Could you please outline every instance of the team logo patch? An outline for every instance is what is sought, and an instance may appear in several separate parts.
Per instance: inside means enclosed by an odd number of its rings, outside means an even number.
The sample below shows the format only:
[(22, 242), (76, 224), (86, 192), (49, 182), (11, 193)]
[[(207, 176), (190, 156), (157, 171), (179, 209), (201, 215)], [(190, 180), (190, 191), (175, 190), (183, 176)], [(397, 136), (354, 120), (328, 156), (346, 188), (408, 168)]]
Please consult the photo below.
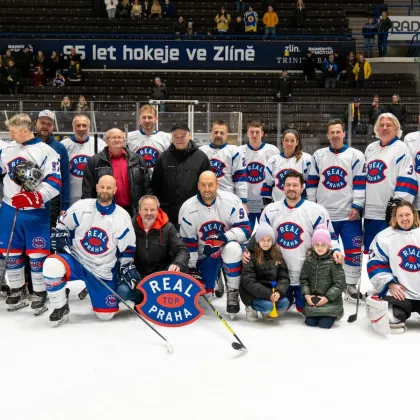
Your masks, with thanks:
[(356, 266), (359, 266), (361, 262), (361, 256), (359, 253), (358, 255), (351, 257), (351, 263)]
[(99, 255), (104, 253), (108, 251), (108, 247), (109, 239), (107, 233), (103, 229), (95, 227), (91, 227), (89, 231), (86, 232), (84, 237), (80, 241), (83, 248), (90, 254), (95, 255)]
[(204, 241), (210, 236), (217, 233), (224, 233), (226, 227), (224, 223), (217, 221), (212, 221), (214, 220), (206, 222), (199, 228), (199, 232), (201, 233), (201, 240)]
[(399, 266), (404, 270), (410, 272), (420, 272), (420, 248), (413, 245), (408, 245), (399, 251), (398, 255), (401, 259)]
[(31, 271), (36, 272), (38, 272), (42, 270), (43, 265), (41, 261), (30, 259), (30, 265)]
[(247, 179), (248, 183), (255, 184), (261, 183), (265, 178), (265, 166), (262, 164), (258, 162), (250, 162), (247, 166), (246, 168), (247, 172)]
[(346, 178), (348, 174), (343, 168), (337, 166), (333, 166), (323, 170), (322, 175), (324, 176), (324, 180), (322, 183), (324, 187), (330, 190), (340, 190), (346, 187), (347, 183)]
[(300, 246), (303, 241), (301, 237), (304, 231), (299, 225), (289, 222), (281, 224), (277, 227), (277, 242), (280, 247), (287, 249), (294, 249)]
[(381, 160), (376, 160), (369, 162), (367, 166), (367, 170), (366, 181), (371, 184), (378, 183), (382, 181), (386, 178), (385, 172), (387, 168), (387, 167), (386, 163)]
[(356, 247), (361, 247), (362, 245), (362, 237), (360, 236), (355, 236), (352, 240), (353, 245)]
[(420, 151), (418, 152), (417, 152), (415, 160), (415, 172), (418, 174), (420, 174)]
[(23, 256), (17, 257), (11, 257), (9, 256), (7, 260), (6, 268), (9, 269), (13, 269), (23, 267)]
[(42, 237), (36, 237), (32, 239), (32, 245), (34, 248), (41, 249), (46, 247), (46, 239)]
[(289, 172), (293, 169), (291, 168), (286, 168), (277, 173), (276, 178), (277, 182), (276, 184), (277, 188), (281, 190), (282, 192), (284, 189), (284, 178), (288, 172)]
[(251, 15), (247, 17), (247, 21), (250, 23), (253, 23), (255, 19), (253, 15)]
[(145, 318), (154, 323), (162, 326), (173, 327), (180, 327), (194, 322), (201, 317), (204, 311), (198, 306), (198, 297), (206, 291), (199, 281), (188, 275), (182, 273), (166, 272), (159, 272), (150, 275), (145, 278), (138, 284), (137, 289), (143, 293), (144, 299), (142, 303), (137, 305), (137, 309)]
[(105, 302), (107, 306), (112, 307), (116, 307), (118, 305), (118, 301), (115, 297), (115, 296), (111, 294), (107, 296), (106, 297)]
[(217, 159), (211, 159), (210, 161), (210, 165), (212, 170), (215, 174), (217, 178), (220, 178), (224, 176), (225, 175), (224, 170), (226, 167), (226, 165), (221, 161)]
[(7, 163), (8, 172), (10, 179), (14, 180), (13, 179), (13, 170), (16, 165), (22, 162), (27, 162), (27, 159), (26, 159), (22, 157), (18, 157), (14, 159)]
[(136, 154), (140, 155), (145, 161), (147, 167), (152, 169), (155, 165), (158, 158), (160, 154), (159, 150), (150, 146), (143, 146), (145, 147), (140, 147), (136, 152)]
[(71, 158), (70, 163), (70, 174), (78, 178), (83, 178), (86, 165), (89, 158), (89, 156), (85, 155), (78, 155)]

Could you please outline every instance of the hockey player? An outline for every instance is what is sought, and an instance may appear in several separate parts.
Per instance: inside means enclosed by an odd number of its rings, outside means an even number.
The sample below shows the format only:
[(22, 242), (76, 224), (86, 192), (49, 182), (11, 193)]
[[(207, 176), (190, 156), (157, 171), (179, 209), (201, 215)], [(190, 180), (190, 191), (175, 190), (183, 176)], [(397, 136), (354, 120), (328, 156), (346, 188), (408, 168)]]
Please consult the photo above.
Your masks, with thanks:
[(141, 156), (144, 160), (149, 170), (150, 178), (152, 175), (153, 169), (159, 156), (163, 151), (167, 150), (171, 143), (171, 134), (156, 130), (157, 116), (157, 110), (151, 105), (145, 105), (140, 110), (139, 119), (140, 129), (128, 133), (127, 146), (130, 150)]
[(344, 268), (347, 285), (345, 299), (350, 302), (355, 303), (357, 298), (357, 286), (361, 273), (361, 261), (362, 229), (361, 214), (364, 207), (366, 179), (365, 168), (365, 159), (362, 152), (344, 144), (345, 133), (343, 121), (339, 120), (333, 120), (328, 123), (328, 139), (330, 143), (330, 147), (319, 149), (313, 155), (307, 183), (307, 191), (308, 199), (322, 205), (329, 213), (335, 233), (341, 238), (345, 255), (345, 263)]
[(261, 194), (265, 202), (284, 200), (284, 177), (292, 169), (304, 174), (303, 175), (306, 182), (311, 164), (311, 156), (307, 153), (302, 151), (303, 147), (302, 140), (299, 132), (295, 129), (291, 128), (284, 131), (282, 135), (282, 139), (283, 151), (275, 156), (271, 157), (267, 163), (265, 181), (261, 190)]
[[(5, 258), (2, 253), (1, 255), (0, 253), (0, 296), (4, 297), (7, 293), (7, 291), (9, 287), (6, 282), (5, 277)], [(0, 173), (0, 207), (3, 197), (3, 179), (5, 175)], [(0, 154), (1, 156), (1, 152), (8, 144), (6, 141), (0, 140)]]
[(249, 240), (251, 229), (246, 212), (239, 198), (233, 194), (219, 189), (219, 183), (215, 174), (210, 171), (205, 171), (200, 175), (198, 184), (199, 194), (187, 200), (181, 208), (179, 214), (180, 232), (190, 252), (189, 266), (191, 275), (199, 274), (203, 280), (207, 292), (211, 294), (214, 290), (219, 271), (222, 265), (226, 274), (227, 284), (227, 313), (234, 314), (239, 312), (239, 287), (242, 264), (241, 262), (242, 252), (241, 244)]
[[(408, 134), (404, 137), (404, 142), (408, 147), (412, 155), (414, 163), (414, 169), (416, 177), (418, 183), (420, 183), (420, 112), (418, 117), (419, 123), (419, 130)], [(420, 195), (417, 194), (414, 201), (415, 208), (420, 212)]]
[(410, 317), (412, 312), (420, 313), (420, 284), (419, 280), (420, 264), (420, 222), (418, 214), (414, 206), (409, 202), (402, 200), (393, 206), (390, 226), (376, 235), (371, 245), (369, 261), (367, 267), (369, 277), (378, 296), (368, 297), (367, 302), (367, 312), (373, 328), (380, 333), (401, 333), (406, 331), (405, 321)]
[(70, 205), (81, 199), (82, 195), (82, 186), (85, 168), (89, 158), (103, 150), (106, 145), (104, 141), (98, 138), (96, 143), (94, 137), (89, 135), (90, 127), (90, 119), (85, 115), (76, 115), (73, 120), (72, 124), (74, 135), (63, 139), (61, 142), (67, 150), (69, 158), (70, 182)]
[(212, 123), (211, 140), (211, 144), (199, 147), (209, 158), (211, 167), (218, 180), (220, 190), (230, 192), (236, 194), (241, 200), (243, 204), (247, 203), (247, 178), (244, 158), (237, 146), (226, 143), (228, 132), (228, 127), (226, 122), (222, 120), (217, 120)]
[[(60, 193), (61, 185), (59, 158), (57, 153), (38, 138), (33, 138), (31, 118), (26, 114), (18, 114), (10, 118), (7, 122), (11, 138), (15, 140), (2, 150), (0, 156), (0, 163), (1, 171), (6, 174), (4, 181), (4, 200), (0, 210), (0, 252), (6, 255), (12, 229), (13, 221), (16, 216), (16, 223), (6, 268), (10, 286), (10, 290), (6, 303), (10, 312), (28, 305), (27, 292), (25, 285), (23, 252), (29, 255), (31, 272), (34, 294), (31, 306), (37, 316), (46, 310), (46, 294), (42, 268), (44, 261), (49, 254), (50, 244), (50, 231), (48, 202)], [(25, 176), (40, 183), (36, 191), (27, 191), (15, 182), (14, 173), (16, 173), (15, 167), (22, 169)], [(25, 169), (28, 162), (38, 165), (38, 170)]]
[(412, 203), (418, 191), (418, 183), (416, 179), (414, 162), (409, 149), (399, 138), (402, 134), (399, 121), (393, 114), (385, 113), (379, 116), (375, 124), (374, 131), (379, 140), (368, 145), (365, 152), (366, 166), (366, 195), (364, 219), (364, 249), (366, 254), (374, 237), (387, 226), (385, 215), (387, 204), (390, 197), (396, 196)]
[(247, 134), (250, 143), (240, 146), (239, 149), (245, 160), (247, 176), (248, 198), (247, 206), (249, 213), (248, 215), (252, 230), (254, 227), (255, 221), (259, 219), (261, 212), (264, 207), (263, 200), (261, 196), (261, 190), (265, 177), (265, 170), (267, 163), (272, 156), (279, 155), (279, 151), (276, 146), (263, 142), (262, 139), (264, 135), (263, 126), (260, 122), (255, 120), (248, 123)]
[[(292, 170), (285, 175), (284, 180), (285, 199), (270, 204), (262, 211), (261, 220), (271, 225), (276, 234), (276, 241), (281, 251), (289, 271), (290, 285), (286, 296), (289, 300), (290, 306), (295, 302), (297, 311), (301, 313), (304, 306), (304, 298), (302, 294), (299, 279), (301, 269), (306, 257), (307, 251), (312, 247), (311, 238), (317, 226), (322, 222), (326, 225), (331, 235), (334, 262), (342, 264), (345, 260), (339, 249), (339, 245), (331, 223), (328, 211), (320, 205), (302, 198), (304, 187), (304, 176), (299, 172)], [(254, 236), (250, 241), (243, 257), (243, 263), (248, 262), (255, 243)]]
[[(133, 289), (141, 279), (133, 263), (135, 248), (135, 235), (129, 214), (114, 202), (114, 197), (116, 190), (116, 179), (109, 175), (105, 175), (99, 179), (97, 186), (97, 199), (86, 199), (78, 201), (62, 216), (53, 231), (51, 237), (52, 246), (58, 253), (50, 256), (45, 262), (43, 272), (51, 306), (54, 310), (49, 317), (54, 326), (58, 326), (68, 321), (69, 309), (66, 293), (66, 281), (79, 280), (84, 280), (90, 296), (95, 314), (102, 320), (110, 320), (118, 310), (118, 300), (94, 277), (97, 276), (105, 282), (115, 291), (117, 287), (117, 262), (121, 264), (120, 273), (123, 280)], [(72, 255), (65, 252), (71, 246)]]

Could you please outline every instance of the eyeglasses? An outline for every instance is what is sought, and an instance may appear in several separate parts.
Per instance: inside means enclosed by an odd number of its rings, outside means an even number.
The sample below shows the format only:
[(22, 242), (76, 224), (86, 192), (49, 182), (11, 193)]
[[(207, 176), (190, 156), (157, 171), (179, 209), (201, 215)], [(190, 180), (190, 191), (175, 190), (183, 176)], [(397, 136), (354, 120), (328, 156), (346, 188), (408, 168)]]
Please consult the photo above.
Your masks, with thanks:
[(122, 136), (110, 136), (106, 138), (109, 140), (124, 140), (124, 137)]

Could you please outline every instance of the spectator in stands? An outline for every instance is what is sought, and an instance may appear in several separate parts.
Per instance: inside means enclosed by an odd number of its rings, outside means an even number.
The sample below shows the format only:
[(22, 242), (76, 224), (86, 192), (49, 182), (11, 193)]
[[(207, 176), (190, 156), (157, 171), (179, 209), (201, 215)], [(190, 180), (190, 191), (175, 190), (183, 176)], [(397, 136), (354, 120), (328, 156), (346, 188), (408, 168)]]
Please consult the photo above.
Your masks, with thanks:
[(61, 87), (65, 86), (65, 79), (61, 73), (61, 70), (57, 69), (56, 72), (55, 77), (53, 83), (55, 87)]
[[(158, 100), (163, 100), (168, 99), (169, 96), (167, 90), (166, 84), (161, 81), (160, 77), (155, 77), (154, 80), (154, 86), (152, 87), (151, 98), (151, 99)], [(164, 103), (163, 103), (159, 105), (159, 112), (165, 112), (165, 108), (166, 108)]]
[(372, 104), (368, 112), (369, 117), (368, 124), (368, 130), (367, 134), (372, 136), (372, 138), (375, 138), (375, 135), (373, 133), (373, 129), (379, 115), (386, 112), (386, 111), (385, 107), (379, 105), (379, 97), (378, 95), (374, 95)]
[(272, 6), (274, 10), (275, 6), (275, 1), (273, 0), (262, 0), (261, 3), (261, 9), (264, 13), (267, 12), (269, 6)]
[(131, 15), (131, 13), (132, 7), (129, 1), (130, 0), (118, 0), (116, 15), (116, 17), (122, 18), (126, 18)]
[[(360, 98), (354, 98), (354, 102), (350, 104), (350, 108), (351, 112), (350, 117), (352, 133), (353, 137), (359, 129), (359, 125), (361, 121), (360, 104)], [(348, 131), (349, 115), (349, 105), (346, 105), (344, 115), (344, 119), (345, 129), (346, 133)]]
[(353, 51), (350, 51), (347, 57), (345, 66), (347, 82), (350, 88), (351, 87), (355, 87), (355, 74), (353, 73), (354, 67), (357, 63), (357, 59)]
[(302, 60), (303, 66), (303, 74), (306, 82), (310, 81), (315, 79), (315, 71), (317, 66), (317, 62), (310, 49), (308, 49), (308, 50), (305, 57), (304, 56)]
[(68, 95), (64, 96), (62, 102), (61, 100), (60, 110), (65, 112), (74, 110), (72, 109), (72, 104), (70, 99)]
[(338, 71), (338, 67), (336, 61), (335, 63), (335, 58), (334, 54), (330, 54), (328, 58), (324, 60), (322, 68), (323, 69), (324, 77), (324, 88), (326, 89), (331, 88), (335, 88), (337, 80)]
[(4, 61), (0, 60), (0, 95), (2, 92), (3, 83), (6, 77), (6, 71), (4, 67), (3, 66), (3, 62)]
[(42, 65), (39, 65), (35, 67), (34, 76), (34, 86), (41, 87), (45, 85), (46, 83), (46, 78), (44, 70)]
[(179, 37), (185, 35), (186, 31), (186, 23), (184, 20), (183, 16), (179, 16), (177, 20), (174, 24), (174, 32), (177, 37)]
[(9, 49), (6, 49), (5, 53), (2, 57), (2, 64), (4, 69), (6, 69), (8, 66), (9, 60), (15, 60), (13, 54), (12, 50), (8, 48)]
[(250, 4), (248, 7), (248, 12), (245, 13), (244, 18), (245, 28), (245, 32), (249, 33), (252, 32), (257, 33), (258, 15), (254, 10), (253, 12), (253, 8)]
[(39, 66), (40, 66), (44, 67), (45, 61), (45, 57), (42, 51), (40, 50), (39, 50), (36, 55), (33, 62), (33, 67), (35, 68)]
[(139, 1), (140, 0), (134, 0), (134, 2), (131, 9), (130, 15), (132, 19), (140, 19), (142, 15), (142, 6)]
[(18, 52), (16, 56), (17, 60), (16, 67), (20, 68), (21, 75), (22, 77), (27, 78), (29, 75), (30, 69), (32, 68), (33, 64), (33, 58), (29, 45), (25, 45), (23, 49)]
[(271, 6), (268, 6), (268, 11), (264, 14), (263, 19), (263, 23), (265, 27), (265, 39), (274, 38), (275, 38), (275, 30), (278, 23), (279, 22), (277, 13), (273, 11), (273, 6), (269, 5)]
[(215, 21), (217, 25), (217, 32), (220, 34), (225, 34), (227, 33), (229, 29), (229, 25), (231, 21), (231, 16), (229, 15), (224, 7), (222, 7), (219, 13), (215, 16)]
[(159, 0), (153, 0), (153, 3), (151, 7), (151, 16), (149, 17), (156, 19), (160, 19), (162, 16), (162, 9), (160, 3), (159, 5)]
[(60, 69), (60, 58), (55, 51), (53, 51), (49, 60), (49, 64), (47, 69), (46, 70), (46, 74), (47, 78), (55, 80), (54, 79), (55, 77), (58, 70), (59, 70), (61, 75), (62, 69), (61, 67)]
[(162, 7), (162, 16), (165, 18), (172, 18), (173, 14), (174, 14), (175, 10), (173, 3), (169, 0), (165, 0), (165, 1)]
[(245, 10), (246, 4), (244, 0), (237, 0), (236, 3), (236, 11), (237, 13), (241, 12), (241, 16), (243, 16), (245, 12)]
[(367, 58), (371, 58), (372, 56), (373, 45), (374, 39), (378, 31), (377, 25), (375, 22), (373, 17), (369, 17), (367, 22), (363, 25), (362, 31), (364, 38), (364, 45), (365, 51), (364, 51)]
[(392, 23), (388, 15), (388, 11), (382, 11), (380, 20), (377, 26), (378, 36), (378, 43), (379, 57), (387, 57), (387, 44), (388, 32), (392, 27)]
[(8, 65), (6, 69), (6, 81), (10, 95), (17, 94), (18, 94), (18, 88), (20, 83), (21, 77), (21, 73), (19, 69), (15, 65), (15, 64), (14, 60), (9, 60)]
[(79, 65), (79, 69), (82, 61), (80, 54), (77, 53), (75, 48), (73, 46), (70, 51), (70, 55), (66, 58), (71, 61), (73, 60), (75, 63)]
[(367, 60), (366, 61), (363, 54), (359, 54), (359, 58), (358, 61), (354, 67), (353, 72), (355, 76), (356, 86), (359, 90), (359, 88), (364, 89), (365, 85), (365, 81), (367, 81), (371, 76), (372, 72), (370, 64)]
[(105, 3), (108, 16), (109, 19), (114, 19), (116, 14), (118, 1), (116, 0), (104, 0)]
[(306, 26), (307, 15), (305, 6), (303, 2), (303, 0), (297, 0), (296, 8), (295, 9), (293, 13), (292, 26), (294, 28), (302, 28)]
[(68, 70), (68, 81), (70, 86), (80, 84), (80, 83), (82, 79), (82, 75), (80, 69), (80, 64), (76, 63), (76, 62), (73, 58), (70, 63), (70, 66)]
[(196, 34), (195, 30), (194, 29), (194, 22), (190, 21), (189, 21), (186, 27), (186, 35), (191, 36)]
[(143, 18), (147, 19), (150, 18), (151, 14), (151, 6), (148, 0), (144, 0), (142, 7), (143, 11)]
[(89, 111), (90, 109), (85, 97), (82, 94), (79, 98), (79, 100), (76, 106), (76, 112), (80, 113), (84, 113)]
[(401, 99), (399, 95), (395, 93), (392, 97), (392, 104), (388, 105), (387, 109), (387, 113), (388, 112), (394, 115), (399, 121), (401, 126), (401, 130), (405, 133), (406, 110), (406, 109), (405, 105), (401, 103)]
[(345, 69), (346, 62), (346, 58), (342, 56), (338, 50), (335, 50), (334, 53), (334, 58), (335, 62), (337, 65), (337, 81), (339, 81), (341, 72)]
[(292, 98), (292, 83), (288, 78), (288, 74), (286, 70), (281, 71), (281, 76), (277, 83), (277, 91), (276, 95), (278, 103), (279, 102), (291, 102)]
[(232, 26), (232, 32), (234, 33), (243, 34), (245, 31), (245, 26), (242, 16), (238, 15), (235, 20), (235, 21)]

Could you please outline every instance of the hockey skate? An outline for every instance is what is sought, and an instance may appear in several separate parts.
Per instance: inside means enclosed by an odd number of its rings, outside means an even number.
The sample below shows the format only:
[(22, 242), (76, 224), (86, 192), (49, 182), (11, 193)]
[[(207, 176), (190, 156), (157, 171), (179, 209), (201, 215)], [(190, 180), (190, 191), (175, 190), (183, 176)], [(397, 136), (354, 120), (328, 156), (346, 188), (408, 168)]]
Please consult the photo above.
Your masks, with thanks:
[(51, 327), (58, 327), (64, 324), (69, 321), (69, 312), (70, 312), (68, 303), (66, 303), (63, 307), (54, 310), (49, 317), (49, 320), (53, 323)]
[(34, 312), (34, 315), (37, 316), (47, 311), (48, 309), (47, 302), (48, 298), (46, 290), (42, 292), (34, 292), (33, 295), (32, 299), (31, 308)]
[(246, 311), (246, 319), (251, 322), (257, 322), (258, 320), (258, 312), (254, 310), (251, 306), (247, 306), (245, 307)]
[(7, 310), (10, 312), (15, 311), (21, 308), (25, 307), (29, 305), (28, 300), (28, 291), (26, 287), (26, 285), (23, 286), (15, 289), (10, 289), (8, 296), (6, 300), (6, 303), (8, 307)]
[(221, 298), (224, 294), (225, 289), (224, 286), (224, 274), (222, 270), (221, 271), (220, 269), (218, 278), (216, 282), (216, 285), (214, 293), (217, 298)]
[(5, 260), (1, 259), (0, 262), (0, 297), (7, 297), (7, 295), (10, 290), (10, 288), (7, 283), (5, 277)]
[(357, 297), (359, 293), (359, 299), (360, 301), (365, 300), (363, 295), (359, 292), (358, 291), (357, 285), (354, 285), (348, 284), (344, 293), (344, 300), (350, 303), (356, 304), (357, 302)]
[(239, 296), (239, 290), (232, 290), (228, 289), (227, 292), (227, 311), (230, 315), (232, 320), (234, 319), (234, 315), (240, 311)]

